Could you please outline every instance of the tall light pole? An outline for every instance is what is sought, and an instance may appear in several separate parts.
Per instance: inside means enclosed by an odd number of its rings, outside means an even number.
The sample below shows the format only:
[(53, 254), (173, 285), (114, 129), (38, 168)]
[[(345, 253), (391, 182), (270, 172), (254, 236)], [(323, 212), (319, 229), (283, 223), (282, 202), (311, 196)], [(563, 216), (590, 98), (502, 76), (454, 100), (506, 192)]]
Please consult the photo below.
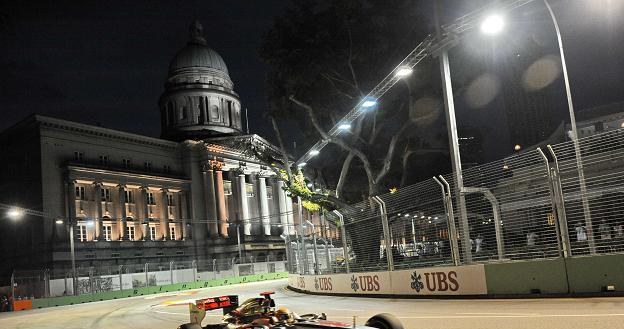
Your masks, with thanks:
[[(53, 218), (55, 217), (48, 214), (40, 211), (18, 207), (8, 205), (0, 203), (0, 209), (8, 209), (7, 214), (8, 217), (14, 220), (18, 220), (25, 215), (30, 215), (39, 217), (44, 218)], [(72, 291), (74, 295), (76, 294), (77, 278), (75, 260), (74, 232), (74, 223), (70, 217), (68, 220), (69, 227), (70, 251), (72, 267), (72, 277), (73, 275), (72, 284)], [(55, 219), (55, 224), (61, 225), (65, 222), (60, 216)]]
[[(440, 55), (440, 66), (446, 117), (452, 167), (459, 210), (459, 218), (462, 229), (462, 245), (464, 253), (464, 259), (465, 263), (472, 263), (470, 236), (465, 199), (463, 192), (463, 181), (459, 141), (456, 119), (449, 60), (447, 47), (442, 47)], [(438, 2), (435, 2), (434, 7), (435, 11), (434, 16), (436, 28), (436, 33), (438, 38), (442, 37), (441, 29), (438, 16)]]
[(587, 195), (583, 166), (578, 138), (578, 134), (575, 117), (567, 69), (563, 48), (562, 39), (557, 19), (548, 1), (546, 0), (542, 0), (547, 8), (553, 23), (556, 33), (560, 55), (563, 75), (568, 105), (569, 115), (571, 123), (571, 138), (573, 142), (577, 167), (578, 171), (580, 190), (585, 222), (586, 229), (588, 237), (588, 243), (591, 255), (596, 252), (594, 238), (592, 222)]

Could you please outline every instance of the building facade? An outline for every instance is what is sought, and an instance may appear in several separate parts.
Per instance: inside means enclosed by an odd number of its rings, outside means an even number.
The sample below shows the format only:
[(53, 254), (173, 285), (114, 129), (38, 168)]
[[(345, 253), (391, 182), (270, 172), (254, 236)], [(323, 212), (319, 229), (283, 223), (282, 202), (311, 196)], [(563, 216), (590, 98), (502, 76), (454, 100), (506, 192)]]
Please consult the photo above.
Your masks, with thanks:
[(81, 268), (140, 264), (231, 259), (246, 263), (252, 256), (256, 261), (285, 259), (282, 235), (294, 224), (293, 205), (272, 168), (273, 159), (281, 159), (280, 151), (260, 136), (243, 134), (240, 101), (235, 92), (224, 61), (215, 51), (207, 47), (200, 23), (191, 24), (189, 43), (172, 59), (164, 91), (159, 102), (162, 119), (162, 139), (153, 138), (34, 114), (0, 134), (4, 158), (0, 165), (0, 203), (38, 210), (44, 216), (26, 216), (22, 220), (1, 220), (3, 278), (13, 269), (50, 269), (57, 275), (67, 273), (71, 267), (69, 228), (73, 226), (77, 267)]

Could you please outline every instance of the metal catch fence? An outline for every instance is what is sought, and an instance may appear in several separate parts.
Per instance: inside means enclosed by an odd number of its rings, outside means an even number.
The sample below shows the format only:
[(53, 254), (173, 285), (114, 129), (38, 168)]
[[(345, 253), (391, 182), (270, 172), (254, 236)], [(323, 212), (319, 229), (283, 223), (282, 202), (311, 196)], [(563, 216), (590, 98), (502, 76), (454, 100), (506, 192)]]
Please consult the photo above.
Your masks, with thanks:
[[(381, 271), (410, 268), (579, 256), (624, 252), (624, 184), (624, 128), (572, 141), (524, 152), (496, 161), (463, 170), (464, 189), (458, 191), (452, 174), (443, 175), (340, 209), (326, 215), (329, 224), (338, 233), (329, 253), (331, 268), (324, 266), (322, 248), (314, 247), (314, 236), (306, 231), (305, 224), (294, 227), (297, 235), (290, 237), (288, 252), (291, 273), (305, 273)], [(310, 254), (310, 249), (318, 251), (316, 255)]]

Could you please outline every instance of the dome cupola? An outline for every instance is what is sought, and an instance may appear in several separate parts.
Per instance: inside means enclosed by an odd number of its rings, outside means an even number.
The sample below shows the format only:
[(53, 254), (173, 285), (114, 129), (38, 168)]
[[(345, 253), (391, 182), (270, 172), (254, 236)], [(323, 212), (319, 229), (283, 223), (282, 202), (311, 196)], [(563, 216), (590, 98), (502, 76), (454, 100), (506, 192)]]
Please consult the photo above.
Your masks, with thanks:
[(190, 27), (189, 34), (189, 40), (186, 46), (177, 52), (170, 64), (164, 92), (160, 97), (159, 106), (161, 110), (162, 132), (162, 137), (170, 140), (181, 141), (187, 139), (201, 139), (212, 136), (233, 135), (242, 133), (241, 110), (240, 99), (233, 89), (233, 83), (230, 78), (226, 64), (220, 55), (208, 46), (203, 31), (203, 26), (196, 20)]

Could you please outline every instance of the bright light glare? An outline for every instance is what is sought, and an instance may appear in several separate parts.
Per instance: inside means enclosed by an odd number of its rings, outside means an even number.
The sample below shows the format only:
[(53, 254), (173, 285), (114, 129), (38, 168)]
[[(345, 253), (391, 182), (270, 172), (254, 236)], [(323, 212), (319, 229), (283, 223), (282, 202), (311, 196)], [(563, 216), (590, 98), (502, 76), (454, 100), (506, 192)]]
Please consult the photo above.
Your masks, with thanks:
[(504, 21), (502, 16), (498, 15), (490, 15), (484, 19), (481, 25), (481, 31), (486, 34), (491, 35), (493, 35), (499, 33), (503, 30), (504, 25)]
[(319, 154), (320, 152), (317, 150), (312, 150), (308, 153), (312, 156), (315, 156)]
[(61, 219), (56, 219), (55, 222), (57, 224), (63, 224), (63, 220)]
[(86, 221), (86, 225), (88, 226), (92, 226), (94, 225), (94, 221), (92, 220), (88, 220), (90, 221)]
[(7, 213), (8, 216), (13, 219), (17, 219), (23, 216), (24, 213), (23, 210), (22, 210), (18, 208), (11, 208)]
[(375, 106), (377, 103), (377, 101), (373, 99), (369, 99), (365, 101), (364, 101), (362, 105), (362, 107), (368, 108), (371, 107)]
[(303, 167), (308, 163), (304, 162), (301, 162), (303, 163), (299, 163), (298, 166), (299, 167)]
[(517, 144), (514, 146), (514, 150), (516, 151), (520, 151), (521, 149), (521, 145)]
[(351, 126), (350, 124), (340, 124), (338, 127), (338, 129), (343, 130), (348, 130), (352, 127)]
[(412, 68), (406, 67), (405, 67), (397, 70), (396, 75), (398, 77), (405, 77), (411, 75), (413, 72)]

